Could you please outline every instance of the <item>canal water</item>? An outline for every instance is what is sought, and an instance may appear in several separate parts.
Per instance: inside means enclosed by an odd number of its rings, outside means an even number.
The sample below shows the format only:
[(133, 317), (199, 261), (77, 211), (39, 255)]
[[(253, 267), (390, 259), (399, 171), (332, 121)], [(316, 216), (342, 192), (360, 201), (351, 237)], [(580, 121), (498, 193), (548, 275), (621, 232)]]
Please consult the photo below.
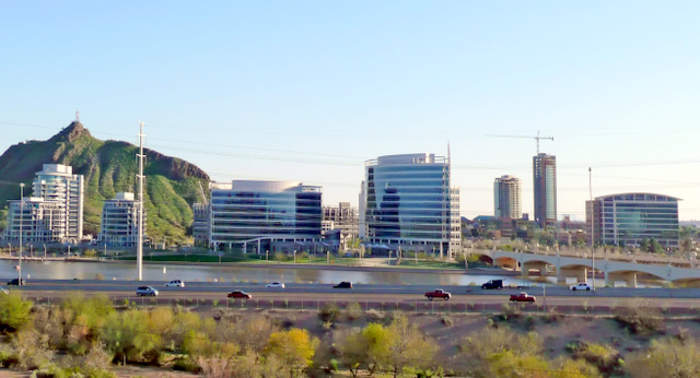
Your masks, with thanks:
[[(491, 279), (502, 279), (505, 284), (532, 285), (531, 281), (523, 280), (518, 277), (482, 274), (462, 274), (433, 272), (425, 273), (406, 271), (359, 271), (316, 268), (299, 268), (245, 267), (233, 265), (218, 265), (151, 263), (143, 263), (143, 279), (151, 281), (178, 279), (193, 282), (204, 282), (217, 280), (221, 282), (266, 282), (277, 281), (291, 283), (319, 283), (328, 284), (346, 281), (363, 284), (451, 285), (479, 285)], [(35, 261), (25, 262), (23, 264), (23, 274), (28, 279), (94, 279), (99, 276), (106, 280), (131, 280), (136, 278), (136, 266), (134, 262), (117, 262), (101, 263), (95, 262)], [(16, 261), (2, 260), (0, 264), (0, 278), (4, 281), (17, 276)]]

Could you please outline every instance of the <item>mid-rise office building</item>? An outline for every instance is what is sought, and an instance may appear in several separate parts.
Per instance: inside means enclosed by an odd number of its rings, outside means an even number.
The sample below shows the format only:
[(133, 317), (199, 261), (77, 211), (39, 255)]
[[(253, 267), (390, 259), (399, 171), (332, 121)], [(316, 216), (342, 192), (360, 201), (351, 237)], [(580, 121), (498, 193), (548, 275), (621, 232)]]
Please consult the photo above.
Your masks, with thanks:
[(50, 244), (64, 241), (66, 237), (65, 208), (63, 202), (53, 201), (47, 201), (41, 198), (31, 197), (23, 199), (23, 201), (15, 200), (8, 201), (9, 206), (7, 218), (7, 227), (5, 231), (5, 240), (14, 244), (19, 244), (20, 230), (23, 244)]
[(244, 246), (248, 252), (248, 246), (259, 250), (290, 249), (297, 245), (301, 248), (320, 241), (322, 216), (321, 191), (319, 186), (304, 185), (300, 182), (284, 181), (268, 181), (234, 180), (231, 185), (213, 184), (211, 190), (210, 230), (209, 243), (212, 248), (231, 248)]
[(555, 224), (557, 220), (557, 195), (556, 172), (556, 156), (540, 153), (533, 157), (534, 200), (534, 221), (541, 227)]
[[(101, 231), (98, 239), (99, 243), (114, 247), (135, 247), (138, 241), (139, 210), (140, 206), (140, 202), (134, 199), (134, 193), (126, 192), (121, 192), (116, 194), (115, 198), (104, 202), (101, 220)], [(143, 226), (144, 238), (146, 234), (146, 212), (144, 208)]]
[(460, 247), (459, 189), (451, 187), (450, 159), (432, 154), (421, 153), (384, 156), (365, 162), (364, 196), (360, 202), (360, 207), (365, 209), (364, 220), (368, 245), (372, 247), (394, 249), (400, 248), (449, 254)]
[(66, 228), (65, 237), (65, 241), (76, 243), (82, 239), (83, 233), (83, 218), (84, 186), (84, 179), (83, 175), (72, 174), (72, 167), (60, 164), (43, 164), (43, 171), (37, 172), (32, 187), (33, 191), (32, 196), (44, 199), (46, 201), (54, 201), (62, 203), (65, 211), (65, 222)]
[(193, 234), (195, 245), (200, 246), (207, 246), (209, 242), (210, 222), (209, 224), (210, 216), (210, 208), (209, 203), (194, 203), (192, 207), (193, 213)]
[(522, 217), (521, 196), (521, 188), (519, 179), (508, 175), (503, 176), (495, 179), (494, 186), (494, 215), (499, 218), (504, 218), (519, 219)]
[(667, 248), (677, 248), (679, 239), (678, 204), (678, 198), (652, 193), (624, 193), (597, 197), (592, 201), (586, 201), (586, 225), (589, 244), (591, 239), (591, 228), (594, 244), (601, 244), (623, 246), (639, 246), (643, 240), (656, 240), (663, 246)]

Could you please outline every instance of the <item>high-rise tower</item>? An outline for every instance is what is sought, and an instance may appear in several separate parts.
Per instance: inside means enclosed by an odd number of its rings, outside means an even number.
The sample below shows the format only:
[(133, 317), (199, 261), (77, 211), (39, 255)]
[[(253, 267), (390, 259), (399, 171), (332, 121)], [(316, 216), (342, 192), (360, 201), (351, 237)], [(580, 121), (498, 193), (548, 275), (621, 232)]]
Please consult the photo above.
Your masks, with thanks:
[(557, 197), (556, 174), (556, 157), (552, 155), (548, 155), (544, 153), (540, 153), (533, 157), (534, 201), (534, 217), (536, 222), (542, 227), (549, 225), (555, 224), (557, 219)]
[(519, 219), (522, 217), (521, 196), (521, 188), (519, 179), (508, 175), (503, 176), (495, 179), (494, 186), (494, 216), (501, 218), (506, 218)]

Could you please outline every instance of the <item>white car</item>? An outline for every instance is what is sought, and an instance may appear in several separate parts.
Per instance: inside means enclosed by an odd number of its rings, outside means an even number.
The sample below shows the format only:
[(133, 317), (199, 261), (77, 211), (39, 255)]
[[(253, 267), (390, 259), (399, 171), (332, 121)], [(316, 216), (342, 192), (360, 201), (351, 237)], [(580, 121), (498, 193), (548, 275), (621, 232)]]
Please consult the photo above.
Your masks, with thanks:
[(183, 281), (179, 280), (172, 280), (164, 285), (166, 286), (164, 287), (176, 287), (183, 288), (185, 287), (185, 283)]
[(284, 283), (276, 282), (271, 282), (266, 285), (267, 288), (285, 288), (285, 284)]
[(158, 291), (154, 288), (150, 286), (142, 286), (137, 288), (136, 293), (137, 296), (156, 296), (158, 295)]
[(584, 291), (589, 291), (591, 290), (591, 286), (588, 283), (584, 282), (580, 282), (570, 287), (570, 290), (575, 291), (579, 290)]

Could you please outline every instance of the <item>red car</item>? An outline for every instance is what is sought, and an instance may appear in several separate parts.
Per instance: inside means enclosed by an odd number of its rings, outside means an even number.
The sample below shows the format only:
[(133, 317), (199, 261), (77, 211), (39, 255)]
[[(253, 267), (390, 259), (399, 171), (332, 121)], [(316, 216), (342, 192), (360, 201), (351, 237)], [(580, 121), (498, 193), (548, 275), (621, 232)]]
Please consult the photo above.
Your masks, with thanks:
[(439, 298), (445, 300), (445, 301), (450, 299), (451, 297), (451, 293), (447, 292), (442, 289), (436, 289), (434, 291), (426, 292), (425, 297), (429, 299), (427, 300), (432, 300), (435, 298)]
[(235, 298), (246, 299), (252, 299), (252, 295), (243, 291), (239, 290), (235, 290), (237, 291), (233, 291), (227, 295), (228, 298), (232, 298), (237, 299)]
[(529, 302), (533, 303), (536, 301), (536, 297), (531, 295), (529, 295), (525, 292), (521, 292), (520, 294), (516, 295), (510, 295), (510, 301), (525, 302)]

